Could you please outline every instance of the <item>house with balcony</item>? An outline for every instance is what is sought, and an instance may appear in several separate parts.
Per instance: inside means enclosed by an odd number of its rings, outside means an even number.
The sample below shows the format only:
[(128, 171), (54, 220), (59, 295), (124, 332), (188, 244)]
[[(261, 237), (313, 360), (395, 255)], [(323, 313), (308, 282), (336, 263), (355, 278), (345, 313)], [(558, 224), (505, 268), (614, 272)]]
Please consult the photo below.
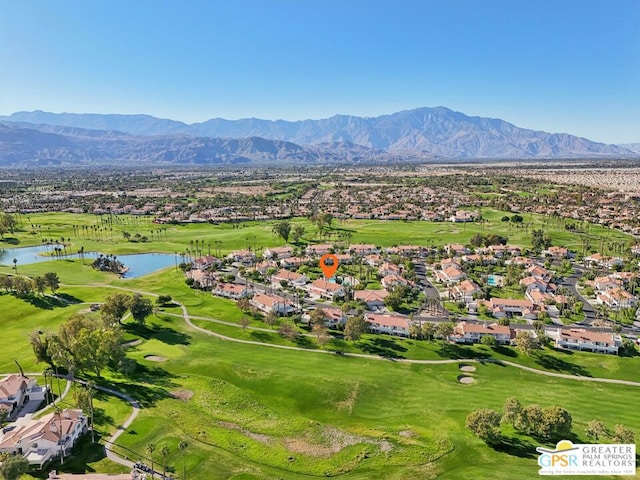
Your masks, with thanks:
[(31, 467), (41, 469), (49, 462), (57, 458), (67, 457), (78, 440), (87, 431), (87, 418), (81, 410), (65, 409), (58, 413), (53, 412), (35, 420), (31, 414), (20, 418), (13, 423), (0, 430), (0, 453), (19, 454), (24, 456), (28, 461)]
[(295, 313), (297, 310), (294, 304), (287, 299), (278, 295), (270, 295), (262, 293), (257, 293), (251, 298), (250, 302), (255, 308), (264, 313), (267, 314), (274, 312), (279, 315), (289, 315)]
[(485, 305), (496, 319), (516, 314), (528, 319), (537, 319), (537, 312), (534, 311), (534, 305), (531, 300), (523, 299), (497, 298), (492, 298), (484, 302)]
[(290, 285), (296, 287), (301, 287), (309, 282), (309, 278), (305, 275), (290, 271), (285, 269), (281, 269), (271, 277), (271, 285), (277, 288), (281, 288), (283, 281), (286, 285)]
[(263, 253), (263, 258), (270, 260), (280, 260), (292, 257), (293, 252), (293, 248), (288, 246), (284, 246), (282, 247), (276, 247), (266, 248)]
[(0, 381), (0, 408), (7, 412), (7, 419), (15, 418), (24, 404), (31, 400), (44, 401), (46, 393), (46, 387), (38, 386), (35, 379), (26, 377), (18, 374), (11, 374)]
[(367, 309), (372, 310), (376, 310), (381, 309), (385, 307), (385, 298), (389, 295), (388, 291), (384, 290), (355, 290), (354, 293), (354, 299), (357, 301), (362, 301), (367, 305)]
[(474, 296), (480, 295), (482, 292), (481, 288), (471, 280), (467, 279), (453, 286), (450, 290), (451, 295), (454, 300), (459, 301), (463, 301), (467, 303), (474, 301)]
[(344, 297), (345, 293), (342, 285), (322, 279), (318, 279), (305, 287), (312, 298), (323, 298), (332, 300), (338, 297)]
[[(321, 308), (324, 313), (324, 325), (330, 328), (335, 328), (340, 327), (345, 325), (347, 318), (343, 311), (339, 308), (322, 306)], [(302, 317), (302, 321), (306, 323), (310, 322), (310, 317), (309, 313), (305, 313)]]
[(572, 328), (550, 328), (545, 330), (546, 335), (555, 341), (556, 348), (562, 348), (600, 353), (617, 354), (621, 341), (620, 336), (612, 333), (604, 333), (591, 330)]
[(230, 283), (217, 283), (215, 287), (212, 290), (212, 294), (218, 296), (231, 299), (236, 300), (254, 295), (255, 291), (254, 287), (251, 285), (240, 284)]
[(503, 326), (496, 323), (490, 324), (480, 324), (461, 322), (454, 327), (454, 332), (449, 339), (457, 343), (470, 344), (479, 343), (483, 336), (493, 336), (498, 344), (510, 344), (513, 337), (515, 337), (515, 332), (508, 326)]
[(371, 313), (365, 313), (365, 319), (369, 326), (370, 331), (374, 333), (385, 333), (398, 336), (409, 337), (409, 327), (410, 323), (408, 317), (398, 315)]

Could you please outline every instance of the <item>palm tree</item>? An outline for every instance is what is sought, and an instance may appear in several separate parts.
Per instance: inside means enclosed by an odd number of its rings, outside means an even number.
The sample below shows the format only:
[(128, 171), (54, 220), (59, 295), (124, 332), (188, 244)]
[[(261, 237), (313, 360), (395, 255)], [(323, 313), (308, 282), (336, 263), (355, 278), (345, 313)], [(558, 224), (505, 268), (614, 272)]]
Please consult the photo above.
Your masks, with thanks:
[(162, 456), (163, 462), (163, 479), (166, 478), (166, 470), (167, 464), (166, 459), (170, 452), (168, 447), (165, 445), (160, 448), (160, 455)]
[(182, 480), (186, 480), (186, 468), (184, 456), (186, 448), (188, 447), (188, 443), (187, 442), (183, 440), (179, 442), (178, 447), (181, 453), (182, 459), (183, 475)]
[(154, 466), (154, 460), (153, 453), (155, 452), (156, 448), (154, 443), (147, 443), (145, 448), (146, 454), (147, 452), (150, 456), (151, 460), (151, 471), (152, 479), (155, 478), (154, 473), (155, 473)]

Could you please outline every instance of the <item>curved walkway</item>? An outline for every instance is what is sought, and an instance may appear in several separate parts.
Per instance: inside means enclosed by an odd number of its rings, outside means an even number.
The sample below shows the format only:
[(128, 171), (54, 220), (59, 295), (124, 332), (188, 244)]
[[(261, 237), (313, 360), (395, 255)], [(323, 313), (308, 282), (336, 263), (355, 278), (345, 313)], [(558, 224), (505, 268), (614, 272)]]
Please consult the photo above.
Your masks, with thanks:
[[(493, 363), (507, 365), (536, 374), (565, 379), (640, 387), (640, 382), (625, 380), (571, 375), (541, 370), (505, 360), (468, 358), (435, 360), (397, 359), (368, 354), (346, 353), (339, 353), (344, 356), (376, 360), (383, 360), (401, 363), (418, 364), (447, 364), (464, 362)], [(191, 328), (201, 333), (218, 338), (222, 340), (251, 345), (256, 345), (264, 347), (323, 354), (336, 354), (336, 352), (325, 350), (313, 350), (300, 347), (272, 344), (248, 340), (244, 340), (226, 336), (206, 329), (193, 324), (186, 307), (181, 303), (173, 301), (182, 308), (182, 316), (186, 324)], [(99, 284), (94, 285), (99, 286), (118, 289), (157, 297), (158, 294), (136, 290), (124, 287)], [(206, 319), (226, 324), (226, 322), (215, 319)], [(80, 287), (81, 285), (67, 285)]]
[[(107, 440), (104, 445), (107, 458), (114, 462), (128, 467), (132, 469), (135, 463), (115, 453), (112, 448), (119, 436), (131, 425), (138, 415), (140, 408), (139, 403), (133, 398), (126, 394), (110, 388), (99, 385), (94, 385), (95, 389), (109, 394), (129, 402), (133, 408), (132, 412), (122, 425), (118, 426), (115, 432)], [(78, 384), (87, 385), (87, 381), (79, 379), (74, 379)]]
[[(640, 387), (640, 382), (616, 379), (593, 377), (578, 376), (540, 370), (505, 360), (469, 358), (433, 360), (403, 359), (397, 359), (368, 354), (346, 353), (340, 353), (345, 356), (377, 360), (384, 360), (412, 364), (448, 364), (465, 362), (494, 363), (507, 365), (533, 373), (546, 376), (567, 379), (616, 384)], [(292, 346), (270, 344), (256, 341), (238, 339), (220, 334), (195, 325), (191, 320), (185, 305), (179, 304), (183, 312), (183, 317), (187, 325), (193, 329), (210, 336), (213, 336), (226, 341), (230, 341), (238, 343), (290, 350), (327, 354), (336, 354), (336, 352), (325, 350), (315, 350)]]

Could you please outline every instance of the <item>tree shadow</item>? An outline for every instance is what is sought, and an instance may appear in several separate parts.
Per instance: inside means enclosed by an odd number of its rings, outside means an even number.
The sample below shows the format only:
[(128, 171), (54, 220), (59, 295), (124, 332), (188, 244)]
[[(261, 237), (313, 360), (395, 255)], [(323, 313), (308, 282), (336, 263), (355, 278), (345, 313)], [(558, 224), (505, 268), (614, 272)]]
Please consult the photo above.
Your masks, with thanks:
[(37, 308), (49, 310), (53, 310), (55, 308), (62, 308), (67, 306), (72, 303), (79, 303), (82, 301), (68, 294), (65, 299), (65, 295), (58, 295), (57, 297), (49, 296), (30, 295), (28, 296), (18, 297)]
[(57, 297), (63, 301), (68, 303), (73, 304), (81, 303), (83, 300), (70, 294), (66, 293), (57, 293), (56, 296)]
[(463, 359), (468, 358), (489, 359), (492, 357), (489, 353), (478, 351), (471, 351), (463, 346), (455, 344), (449, 343), (444, 343), (437, 351), (438, 355), (443, 358), (450, 359)]
[[(133, 373), (129, 374), (122, 382), (102, 379), (96, 379), (96, 384), (111, 389), (128, 394), (144, 408), (150, 407), (155, 405), (157, 401), (169, 398), (173, 398), (168, 389), (177, 388), (177, 384), (173, 381), (174, 375), (159, 367), (153, 366), (147, 366), (136, 362), (136, 367)], [(109, 392), (101, 392), (109, 397)]]
[(250, 336), (253, 340), (265, 343), (271, 343), (272, 339), (271, 336), (271, 332), (267, 332), (259, 330), (251, 330), (250, 332)]
[(541, 354), (534, 354), (535, 362), (543, 368), (560, 372), (572, 375), (589, 377), (593, 376), (583, 367), (553, 356)]
[(375, 337), (366, 341), (362, 341), (357, 344), (360, 349), (366, 353), (391, 358), (405, 358), (398, 352), (406, 352), (407, 348), (396, 343), (393, 339), (381, 337)]
[(513, 437), (503, 437), (499, 443), (493, 446), (494, 450), (522, 458), (533, 458), (537, 455), (536, 450), (534, 445), (521, 439)]
[(189, 345), (191, 337), (188, 335), (168, 327), (154, 325), (151, 327), (130, 322), (124, 324), (123, 327), (126, 332), (140, 337), (146, 340), (152, 339), (156, 339), (168, 345)]
[(311, 338), (307, 336), (303, 335), (298, 335), (297, 337), (293, 339), (293, 341), (298, 347), (310, 349), (315, 349), (316, 347)]
[(491, 347), (493, 351), (501, 355), (514, 358), (517, 357), (517, 352), (512, 348), (506, 347), (501, 345), (497, 345), (499, 346)]

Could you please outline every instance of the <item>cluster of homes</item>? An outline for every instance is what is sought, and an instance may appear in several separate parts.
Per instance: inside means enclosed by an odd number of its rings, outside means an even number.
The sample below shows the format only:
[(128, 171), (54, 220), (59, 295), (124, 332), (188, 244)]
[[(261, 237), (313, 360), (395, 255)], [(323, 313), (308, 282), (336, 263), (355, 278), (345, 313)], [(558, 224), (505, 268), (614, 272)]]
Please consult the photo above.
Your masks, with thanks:
[[(458, 302), (464, 302), (470, 312), (475, 313), (482, 304), (494, 318), (502, 318), (517, 315), (529, 320), (536, 320), (540, 313), (547, 313), (551, 316), (558, 316), (557, 305), (567, 303), (567, 297), (556, 294), (557, 286), (552, 282), (553, 272), (545, 268), (542, 263), (530, 257), (523, 256), (520, 247), (505, 245), (492, 245), (472, 252), (467, 246), (454, 244), (446, 247), (450, 256), (440, 261), (439, 268), (434, 271), (436, 280), (446, 286), (449, 298)], [(497, 264), (502, 259), (506, 265), (512, 264), (522, 266), (525, 274), (518, 284), (525, 290), (524, 299), (504, 298), (491, 298), (487, 300), (480, 299), (483, 294), (483, 289), (465, 274), (464, 264), (484, 265)], [(569, 254), (566, 248), (552, 247), (543, 253), (556, 259), (567, 258)], [(492, 275), (486, 281), (493, 286), (503, 286), (504, 276)]]
[[(344, 326), (348, 315), (332, 302), (344, 296), (348, 284), (352, 287), (353, 298), (366, 305), (365, 317), (371, 332), (409, 337), (412, 322), (422, 322), (427, 320), (389, 312), (385, 307), (385, 299), (396, 285), (415, 286), (414, 282), (404, 276), (403, 265), (394, 264), (390, 259), (393, 254), (412, 259), (429, 251), (429, 247), (407, 246), (379, 248), (371, 244), (354, 245), (338, 256), (340, 263), (352, 263), (356, 258), (376, 269), (383, 289), (357, 289), (357, 280), (341, 284), (321, 278), (313, 280), (294, 270), (303, 265), (317, 264), (319, 256), (334, 250), (333, 244), (310, 245), (296, 256), (293, 247), (287, 246), (266, 249), (259, 259), (251, 249), (232, 252), (228, 258), (237, 265), (264, 273), (271, 269), (265, 284), (255, 284), (247, 281), (233, 282), (216, 281), (216, 273), (210, 270), (219, 263), (215, 257), (207, 256), (193, 261), (194, 269), (186, 274), (210, 286), (214, 295), (237, 300), (246, 296), (255, 308), (265, 314), (273, 312), (281, 316), (302, 312), (303, 321), (309, 321), (309, 310), (321, 307), (325, 315), (325, 324), (331, 328)], [(507, 245), (493, 245), (472, 250), (464, 245), (451, 244), (444, 247), (448, 256), (434, 266), (433, 275), (445, 290), (444, 296), (467, 305), (469, 312), (474, 313), (483, 305), (495, 319), (519, 316), (532, 322), (543, 312), (555, 317), (559, 314), (557, 305), (567, 304), (568, 298), (559, 292), (553, 281), (554, 272), (544, 267), (541, 261), (524, 255), (519, 247)], [(503, 260), (507, 264), (521, 265), (523, 273), (519, 283), (524, 291), (524, 299), (502, 298), (482, 299), (484, 290), (465, 274), (465, 263), (488, 265)], [(621, 341), (618, 336), (606, 333), (594, 333), (586, 329), (552, 328), (545, 332), (560, 347), (606, 353), (616, 353)], [(495, 336), (498, 344), (511, 343), (515, 337), (515, 329), (506, 326), (461, 322), (449, 340), (461, 343), (475, 343), (484, 335)], [(570, 258), (571, 253), (564, 247), (551, 247), (543, 252), (543, 257), (559, 261)], [(312, 304), (305, 309), (299, 295), (288, 295), (284, 292), (303, 292)], [(498, 286), (504, 279), (496, 274), (491, 280)], [(609, 287), (606, 291), (611, 294), (616, 291)]]
[[(636, 286), (638, 274), (634, 272), (614, 271), (611, 273), (597, 277), (592, 281), (587, 283), (594, 288), (595, 294), (595, 303), (605, 305), (613, 310), (618, 310), (636, 306), (638, 301), (637, 297), (629, 291)], [(597, 253), (583, 258), (584, 265), (594, 268), (595, 270), (608, 271), (621, 267), (625, 262), (619, 257), (611, 256), (605, 256)]]
[(46, 464), (54, 459), (63, 458), (69, 455), (73, 447), (81, 436), (87, 431), (87, 418), (81, 410), (65, 409), (58, 412), (53, 412), (39, 417), (32, 413), (25, 413), (25, 406), (30, 402), (40, 403), (44, 401), (47, 389), (37, 385), (36, 380), (18, 374), (14, 374), (0, 380), (0, 409), (5, 410), (11, 423), (6, 424), (0, 431), (0, 453), (18, 454), (24, 456), (32, 468), (42, 469)]

